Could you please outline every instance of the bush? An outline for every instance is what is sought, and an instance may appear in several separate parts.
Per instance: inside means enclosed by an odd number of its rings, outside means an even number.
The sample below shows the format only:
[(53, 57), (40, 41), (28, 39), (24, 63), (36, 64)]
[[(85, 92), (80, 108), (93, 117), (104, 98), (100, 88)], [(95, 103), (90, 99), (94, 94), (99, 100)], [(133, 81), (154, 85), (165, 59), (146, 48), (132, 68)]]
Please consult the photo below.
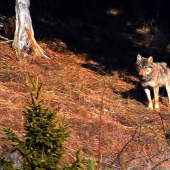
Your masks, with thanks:
[[(55, 121), (56, 116), (56, 112), (52, 111), (44, 105), (42, 100), (40, 100), (41, 94), (41, 90), (42, 84), (38, 84), (38, 77), (36, 77), (34, 81), (29, 74), (27, 77), (29, 80), (31, 86), (26, 85), (26, 87), (29, 91), (31, 95), (31, 100), (28, 105), (23, 111), (25, 119), (24, 126), (25, 131), (23, 133), (25, 140), (21, 140), (10, 128), (4, 128), (3, 130), (8, 135), (7, 139), (13, 142), (12, 152), (18, 151), (22, 157), (22, 169), (27, 170), (57, 170), (61, 169), (58, 165), (63, 153), (64, 149), (64, 143), (67, 139), (69, 135), (69, 132), (67, 132), (67, 126), (64, 122), (60, 123), (57, 121)], [(63, 169), (73, 169), (75, 170), (81, 168), (81, 165), (84, 161), (79, 158), (80, 153), (79, 150), (76, 154), (76, 160), (70, 166), (65, 164)], [(12, 162), (10, 162), (1, 157), (0, 160), (0, 167), (5, 170), (6, 165), (12, 170)]]

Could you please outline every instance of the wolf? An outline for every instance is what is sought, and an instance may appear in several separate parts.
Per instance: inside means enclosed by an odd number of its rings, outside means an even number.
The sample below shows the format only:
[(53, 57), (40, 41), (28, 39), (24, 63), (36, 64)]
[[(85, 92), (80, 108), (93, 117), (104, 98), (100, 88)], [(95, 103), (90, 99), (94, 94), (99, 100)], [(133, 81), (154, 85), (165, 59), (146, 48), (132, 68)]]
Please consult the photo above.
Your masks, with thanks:
[(147, 97), (148, 101), (148, 108), (152, 110), (153, 110), (153, 104), (151, 99), (150, 88), (153, 88), (154, 96), (154, 102), (155, 100), (154, 109), (158, 111), (159, 111), (159, 88), (165, 85), (168, 96), (169, 102), (170, 105), (170, 70), (165, 62), (153, 62), (153, 57), (151, 56), (148, 58), (142, 57), (139, 53), (137, 56), (136, 67), (136, 69), (139, 75), (139, 79), (141, 84), (143, 87)]

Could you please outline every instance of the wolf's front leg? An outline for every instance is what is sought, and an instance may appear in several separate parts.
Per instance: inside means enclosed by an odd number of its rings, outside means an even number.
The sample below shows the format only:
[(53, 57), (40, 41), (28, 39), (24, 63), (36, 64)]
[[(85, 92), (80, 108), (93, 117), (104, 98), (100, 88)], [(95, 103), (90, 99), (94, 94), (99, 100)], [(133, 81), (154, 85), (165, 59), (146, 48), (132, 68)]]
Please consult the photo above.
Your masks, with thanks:
[(150, 93), (150, 89), (146, 88), (144, 90), (146, 94), (148, 101), (148, 109), (149, 109), (153, 110), (153, 106)]
[(159, 87), (154, 87), (153, 89), (154, 93), (155, 103), (155, 108), (158, 112), (159, 110)]

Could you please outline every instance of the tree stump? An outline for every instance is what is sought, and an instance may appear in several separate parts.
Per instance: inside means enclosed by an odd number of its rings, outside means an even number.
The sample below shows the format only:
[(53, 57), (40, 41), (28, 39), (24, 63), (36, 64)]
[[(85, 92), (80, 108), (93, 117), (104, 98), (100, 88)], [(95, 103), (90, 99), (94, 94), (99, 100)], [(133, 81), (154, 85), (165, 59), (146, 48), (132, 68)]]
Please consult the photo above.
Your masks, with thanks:
[(49, 58), (45, 53), (45, 51), (39, 46), (34, 37), (34, 32), (33, 30), (31, 17), (29, 8), (30, 6), (30, 0), (16, 0), (16, 4), (15, 8), (16, 14), (16, 27), (14, 36), (14, 40), (12, 46), (16, 49), (18, 49), (20, 53), (25, 52), (33, 52), (36, 56), (45, 58)]

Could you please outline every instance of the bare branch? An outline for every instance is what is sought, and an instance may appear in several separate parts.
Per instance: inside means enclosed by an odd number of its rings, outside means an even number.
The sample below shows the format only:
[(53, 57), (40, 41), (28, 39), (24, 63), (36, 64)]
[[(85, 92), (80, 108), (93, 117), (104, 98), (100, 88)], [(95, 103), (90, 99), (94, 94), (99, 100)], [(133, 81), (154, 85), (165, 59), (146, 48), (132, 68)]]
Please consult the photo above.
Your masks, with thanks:
[(156, 164), (151, 170), (155, 170), (155, 168), (159, 166), (161, 164), (168, 161), (170, 159), (167, 158), (163, 160)]
[(9, 41), (9, 39), (5, 37), (0, 35), (0, 39), (4, 40), (5, 41)]
[(116, 160), (120, 160), (120, 157), (125, 148), (130, 144), (128, 143), (131, 143), (134, 139), (135, 136), (137, 132), (137, 129), (140, 127), (138, 126), (135, 130), (135, 131), (132, 136), (131, 138), (123, 147), (114, 160), (110, 165), (109, 168), (111, 168), (116, 161)]

